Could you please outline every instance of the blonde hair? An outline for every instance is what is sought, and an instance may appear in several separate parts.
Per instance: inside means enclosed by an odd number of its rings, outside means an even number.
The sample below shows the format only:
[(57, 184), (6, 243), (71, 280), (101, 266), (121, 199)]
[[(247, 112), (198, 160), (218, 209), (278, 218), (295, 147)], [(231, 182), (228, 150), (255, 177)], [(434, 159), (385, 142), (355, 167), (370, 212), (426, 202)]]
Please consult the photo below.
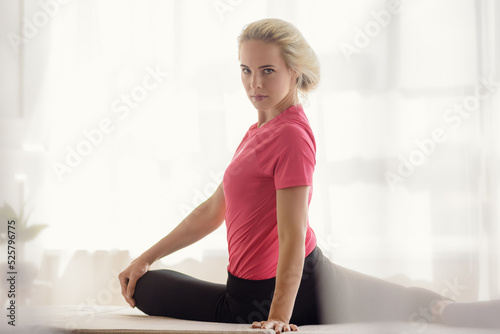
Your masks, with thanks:
[[(238, 42), (239, 50), (241, 50), (241, 46), (245, 41), (256, 40), (277, 44), (281, 48), (281, 53), (288, 67), (299, 74), (297, 81), (297, 88), (303, 98), (306, 98), (308, 93), (315, 89), (319, 83), (320, 79), (320, 63), (314, 51), (297, 28), (290, 23), (280, 19), (270, 18), (256, 21), (245, 26), (241, 34), (238, 38)], [(241, 57), (238, 51), (238, 60)]]

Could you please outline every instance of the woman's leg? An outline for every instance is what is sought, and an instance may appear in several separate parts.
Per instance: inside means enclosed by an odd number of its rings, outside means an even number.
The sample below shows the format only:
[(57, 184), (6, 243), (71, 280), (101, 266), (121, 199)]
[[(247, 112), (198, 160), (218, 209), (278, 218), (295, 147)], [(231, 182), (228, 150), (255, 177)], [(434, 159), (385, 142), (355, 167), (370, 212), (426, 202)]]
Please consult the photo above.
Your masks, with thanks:
[(226, 293), (226, 286), (223, 284), (219, 284), (203, 281), (175, 271), (167, 270), (153, 270), (148, 272), (138, 280), (135, 291), (134, 296), (137, 308), (149, 315), (172, 317), (174, 318), (201, 321), (217, 321), (216, 316), (218, 308), (218, 304), (224, 300)]
[[(238, 278), (228, 273), (228, 280), (227, 285), (213, 283), (200, 280), (178, 272), (167, 270), (153, 270), (148, 272), (138, 280), (134, 295), (137, 308), (149, 315), (170, 317), (191, 320), (230, 323), (250, 324), (254, 321), (267, 320), (275, 286), (275, 278), (271, 279), (255, 281)], [(306, 308), (310, 314), (314, 301), (313, 297), (308, 304), (301, 303), (295, 308), (300, 310), (298, 314), (303, 314)], [(297, 323), (303, 324), (300, 319), (304, 316), (299, 316)]]
[[(223, 322), (234, 322), (244, 324), (250, 324), (255, 321), (260, 321), (267, 320), (272, 302), (274, 294), (276, 279), (274, 278), (262, 280), (248, 280), (236, 277), (228, 273), (227, 290), (226, 297), (220, 308), (218, 319)], [(312, 324), (318, 324), (316, 301), (317, 286), (315, 278), (315, 269), (317, 265), (319, 253), (315, 250), (305, 259), (303, 273), (301, 283), (297, 294), (292, 316), (290, 322), (298, 326)]]
[(320, 323), (329, 323), (374, 321), (387, 321), (432, 322), (440, 322), (439, 318), (431, 312), (436, 302), (449, 299), (427, 289), (412, 287), (408, 288), (357, 272), (332, 263), (325, 257), (318, 274), (320, 294), (319, 295)]
[(443, 323), (451, 326), (472, 327), (500, 328), (500, 300), (491, 300), (489, 301), (483, 301), (463, 303), (444, 303), (441, 305), (441, 309), (436, 312), (442, 320)]

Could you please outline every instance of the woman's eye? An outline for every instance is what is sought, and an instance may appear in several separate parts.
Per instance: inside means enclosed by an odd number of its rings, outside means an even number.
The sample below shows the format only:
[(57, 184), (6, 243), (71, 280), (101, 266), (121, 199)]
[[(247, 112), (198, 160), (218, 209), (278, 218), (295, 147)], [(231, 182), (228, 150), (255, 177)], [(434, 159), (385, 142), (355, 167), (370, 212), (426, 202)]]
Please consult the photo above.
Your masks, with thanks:
[(242, 72), (245, 74), (251, 73), (250, 72), (248, 68), (247, 68), (242, 68)]
[(270, 74), (274, 72), (274, 70), (269, 68), (265, 69), (264, 70), (265, 75), (266, 74)]

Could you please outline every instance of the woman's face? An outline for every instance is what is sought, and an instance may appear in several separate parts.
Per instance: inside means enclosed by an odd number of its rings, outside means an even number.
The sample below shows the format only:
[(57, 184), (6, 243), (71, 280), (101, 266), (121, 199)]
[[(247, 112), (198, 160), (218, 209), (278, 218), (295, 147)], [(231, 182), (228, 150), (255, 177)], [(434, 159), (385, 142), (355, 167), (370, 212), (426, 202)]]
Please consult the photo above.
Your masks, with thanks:
[(242, 81), (248, 97), (256, 109), (260, 111), (269, 111), (273, 113), (278, 113), (296, 103), (296, 83), (297, 75), (287, 65), (281, 54), (280, 48), (276, 44), (255, 40), (250, 40), (242, 43), (240, 50), (241, 70)]

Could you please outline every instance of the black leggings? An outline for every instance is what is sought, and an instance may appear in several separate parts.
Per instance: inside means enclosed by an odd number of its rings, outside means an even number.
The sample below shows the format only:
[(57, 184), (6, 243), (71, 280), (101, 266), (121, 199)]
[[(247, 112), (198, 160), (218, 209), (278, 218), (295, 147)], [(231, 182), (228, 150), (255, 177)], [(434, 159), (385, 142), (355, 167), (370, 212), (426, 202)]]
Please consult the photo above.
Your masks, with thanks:
[[(449, 299), (429, 290), (413, 287), (408, 288), (350, 270), (330, 262), (317, 247), (305, 260), (302, 278), (290, 323), (301, 325), (370, 321), (418, 321), (433, 322), (431, 308), (436, 301)], [(275, 287), (275, 278), (263, 280), (247, 280), (236, 277), (228, 273), (227, 285), (207, 282), (170, 270), (151, 270), (138, 280), (135, 291), (134, 298), (139, 309), (149, 315), (163, 316), (190, 320), (246, 324), (267, 319)]]

